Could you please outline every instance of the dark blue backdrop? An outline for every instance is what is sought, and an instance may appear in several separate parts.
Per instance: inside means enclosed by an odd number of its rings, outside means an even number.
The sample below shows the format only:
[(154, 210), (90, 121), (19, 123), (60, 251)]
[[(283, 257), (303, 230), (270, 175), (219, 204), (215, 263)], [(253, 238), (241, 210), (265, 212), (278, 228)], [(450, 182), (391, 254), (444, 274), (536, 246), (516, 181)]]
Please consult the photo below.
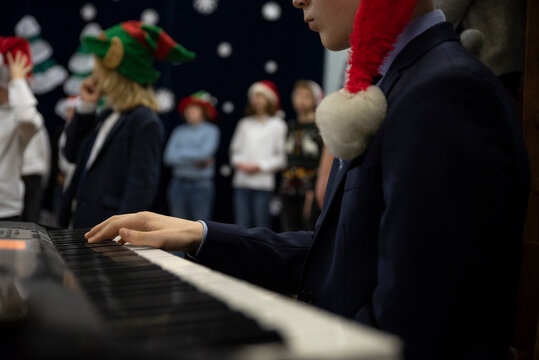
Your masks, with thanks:
[[(269, 1), (255, 0), (244, 1), (236, 0), (219, 0), (217, 10), (209, 15), (203, 15), (194, 9), (192, 0), (156, 0), (150, 1), (128, 0), (63, 1), (57, 0), (41, 1), (21, 0), (1, 3), (0, 35), (14, 35), (14, 25), (26, 14), (33, 15), (42, 27), (41, 36), (51, 44), (54, 51), (53, 58), (65, 67), (78, 46), (80, 32), (87, 22), (81, 18), (80, 9), (86, 3), (92, 3), (98, 11), (94, 20), (105, 29), (124, 20), (140, 19), (142, 11), (149, 8), (155, 9), (159, 15), (158, 26), (163, 27), (173, 38), (199, 55), (194, 62), (177, 66), (160, 63), (155, 65), (163, 73), (155, 88), (166, 87), (172, 90), (178, 99), (201, 89), (207, 90), (218, 99), (219, 123), (222, 133), (222, 139), (217, 161), (217, 169), (228, 162), (228, 145), (236, 123), (242, 117), (246, 102), (246, 90), (252, 82), (263, 79), (273, 80), (280, 89), (287, 118), (293, 116), (289, 95), (294, 82), (299, 78), (306, 78), (321, 82), (323, 67), (323, 50), (317, 34), (311, 32), (303, 21), (302, 11), (293, 8), (291, 0), (274, 1), (282, 8), (281, 17), (274, 21), (267, 21), (262, 15), (262, 7)], [(218, 174), (215, 219), (221, 221), (232, 221), (230, 179)], [(61, 86), (51, 92), (38, 97), (40, 110), (46, 118), (47, 126), (51, 132), (63, 122), (54, 114), (54, 106), (57, 100), (65, 95)], [(176, 111), (161, 115), (168, 134), (180, 121)], [(164, 192), (170, 173), (165, 169), (161, 194), (155, 210), (166, 212)], [(222, 41), (232, 44), (232, 54), (225, 59), (217, 55), (217, 47)], [(234, 111), (228, 115), (220, 110), (225, 100), (234, 103)], [(265, 63), (274, 60), (278, 66), (278, 71), (270, 74), (265, 71)]]

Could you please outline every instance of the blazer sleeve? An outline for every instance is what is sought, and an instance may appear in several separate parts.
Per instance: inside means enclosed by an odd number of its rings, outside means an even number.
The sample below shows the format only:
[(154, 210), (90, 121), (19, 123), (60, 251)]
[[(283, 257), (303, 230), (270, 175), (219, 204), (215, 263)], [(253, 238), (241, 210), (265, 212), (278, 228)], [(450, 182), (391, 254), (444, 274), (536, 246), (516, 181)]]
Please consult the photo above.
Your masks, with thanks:
[[(486, 336), (482, 328), (501, 328), (498, 323), (511, 321), (498, 314), (501, 307), (510, 308), (512, 291), (518, 269), (517, 262), (523, 224), (512, 228), (508, 224), (518, 223), (518, 216), (523, 216), (516, 188), (527, 189), (518, 182), (524, 173), (517, 168), (515, 127), (509, 123), (515, 118), (509, 114), (492, 82), (462, 72), (447, 74), (416, 85), (394, 101), (388, 111), (383, 130), (382, 183), (385, 208), (379, 228), (378, 283), (373, 296), (372, 324), (395, 334), (404, 334), (408, 354), (427, 354), (435, 349), (450, 348), (456, 352), (467, 342), (463, 339)], [(474, 309), (489, 307), (490, 318), (478, 317)], [(490, 334), (490, 339), (505, 338), (500, 334)], [(356, 318), (365, 321), (365, 311)], [(512, 212), (516, 218), (506, 218)]]
[(137, 124), (133, 129), (131, 140), (132, 146), (129, 156), (129, 160), (128, 172), (121, 205), (119, 213), (128, 213), (151, 209), (159, 186), (161, 165), (161, 160), (164, 138), (164, 133), (160, 121), (155, 114), (148, 109), (144, 109), (148, 111), (137, 111), (132, 114), (132, 118), (127, 120)]
[(197, 262), (222, 272), (233, 276), (279, 292), (290, 294), (296, 293), (299, 285), (299, 281), (304, 262), (311, 244), (313, 236), (313, 232), (290, 232), (277, 234), (268, 229), (261, 228), (245, 229), (237, 225), (225, 224), (207, 221), (208, 231), (204, 244), (198, 255)]

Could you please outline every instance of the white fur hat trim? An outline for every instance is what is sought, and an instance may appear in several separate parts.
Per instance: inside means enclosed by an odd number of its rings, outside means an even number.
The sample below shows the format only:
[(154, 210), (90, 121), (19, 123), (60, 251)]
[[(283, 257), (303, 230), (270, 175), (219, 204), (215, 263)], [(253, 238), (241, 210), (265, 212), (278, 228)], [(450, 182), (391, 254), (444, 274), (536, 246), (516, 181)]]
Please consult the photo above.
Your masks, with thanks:
[(344, 160), (351, 160), (361, 155), (367, 148), (370, 142), (385, 118), (387, 109), (387, 101), (382, 91), (377, 86), (371, 85), (366, 90), (353, 94), (344, 89), (329, 95), (321, 102), (316, 111), (316, 121), (325, 144), (333, 155)]
[(263, 94), (270, 101), (274, 104), (278, 104), (278, 97), (276, 93), (268, 86), (262, 83), (258, 82), (250, 86), (248, 90), (248, 96), (250, 100), (254, 95), (254, 94), (259, 93)]

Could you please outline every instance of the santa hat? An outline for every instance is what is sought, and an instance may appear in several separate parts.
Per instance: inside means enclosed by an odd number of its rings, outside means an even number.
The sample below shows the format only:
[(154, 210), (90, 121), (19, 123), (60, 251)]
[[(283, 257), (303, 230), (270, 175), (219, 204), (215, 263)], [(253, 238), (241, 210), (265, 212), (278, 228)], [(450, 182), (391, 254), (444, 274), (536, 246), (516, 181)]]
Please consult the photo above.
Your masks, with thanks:
[(102, 32), (99, 37), (88, 35), (83, 37), (82, 41), (83, 45), (102, 60), (105, 67), (115, 70), (126, 77), (141, 84), (152, 84), (159, 78), (160, 72), (153, 68), (153, 60), (162, 60), (174, 63), (178, 63), (192, 60), (196, 55), (177, 43), (162, 29), (156, 26), (143, 23), (139, 21), (127, 21), (114, 26)]
[(249, 88), (248, 91), (248, 97), (250, 101), (253, 96), (257, 93), (263, 94), (265, 97), (279, 109), (281, 108), (281, 101), (279, 92), (276, 85), (272, 82), (268, 80), (264, 80), (253, 83)]
[[(10, 75), (8, 63), (8, 54), (9, 52), (14, 59), (16, 54), (20, 52), (27, 57), (26, 65), (31, 65), (31, 56), (29, 43), (26, 39), (19, 37), (4, 37), (0, 36), (0, 87), (7, 88), (10, 79)], [(30, 72), (28, 76), (30, 77)]]
[(348, 78), (345, 88), (327, 96), (317, 108), (316, 121), (325, 144), (333, 155), (341, 159), (350, 160), (362, 154), (365, 150), (386, 116), (387, 104), (385, 96), (377, 86), (371, 85), (373, 78), (379, 75), (379, 68), (386, 57), (391, 51), (396, 40), (411, 19), (417, 0), (361, 0), (355, 18), (353, 31), (350, 37), (350, 50)]
[(206, 120), (215, 121), (217, 117), (217, 112), (215, 108), (211, 102), (211, 96), (208, 92), (204, 91), (199, 91), (191, 95), (184, 98), (180, 101), (178, 107), (178, 111), (182, 117), (186, 108), (191, 105), (196, 105), (201, 107), (204, 111), (208, 119)]

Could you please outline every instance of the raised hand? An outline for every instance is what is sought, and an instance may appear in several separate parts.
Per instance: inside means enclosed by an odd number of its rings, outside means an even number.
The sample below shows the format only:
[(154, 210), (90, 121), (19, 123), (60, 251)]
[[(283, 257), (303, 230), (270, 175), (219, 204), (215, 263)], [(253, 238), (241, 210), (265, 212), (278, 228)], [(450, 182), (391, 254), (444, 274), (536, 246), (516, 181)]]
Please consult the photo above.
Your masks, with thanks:
[(15, 59), (10, 51), (7, 55), (8, 64), (10, 71), (10, 76), (12, 80), (19, 79), (25, 79), (27, 75), (32, 69), (32, 65), (28, 63), (28, 56), (20, 52), (16, 52)]
[(80, 97), (82, 101), (86, 102), (97, 103), (101, 96), (101, 92), (99, 89), (98, 82), (96, 78), (92, 76), (90, 76), (84, 80), (81, 86), (80, 91)]

